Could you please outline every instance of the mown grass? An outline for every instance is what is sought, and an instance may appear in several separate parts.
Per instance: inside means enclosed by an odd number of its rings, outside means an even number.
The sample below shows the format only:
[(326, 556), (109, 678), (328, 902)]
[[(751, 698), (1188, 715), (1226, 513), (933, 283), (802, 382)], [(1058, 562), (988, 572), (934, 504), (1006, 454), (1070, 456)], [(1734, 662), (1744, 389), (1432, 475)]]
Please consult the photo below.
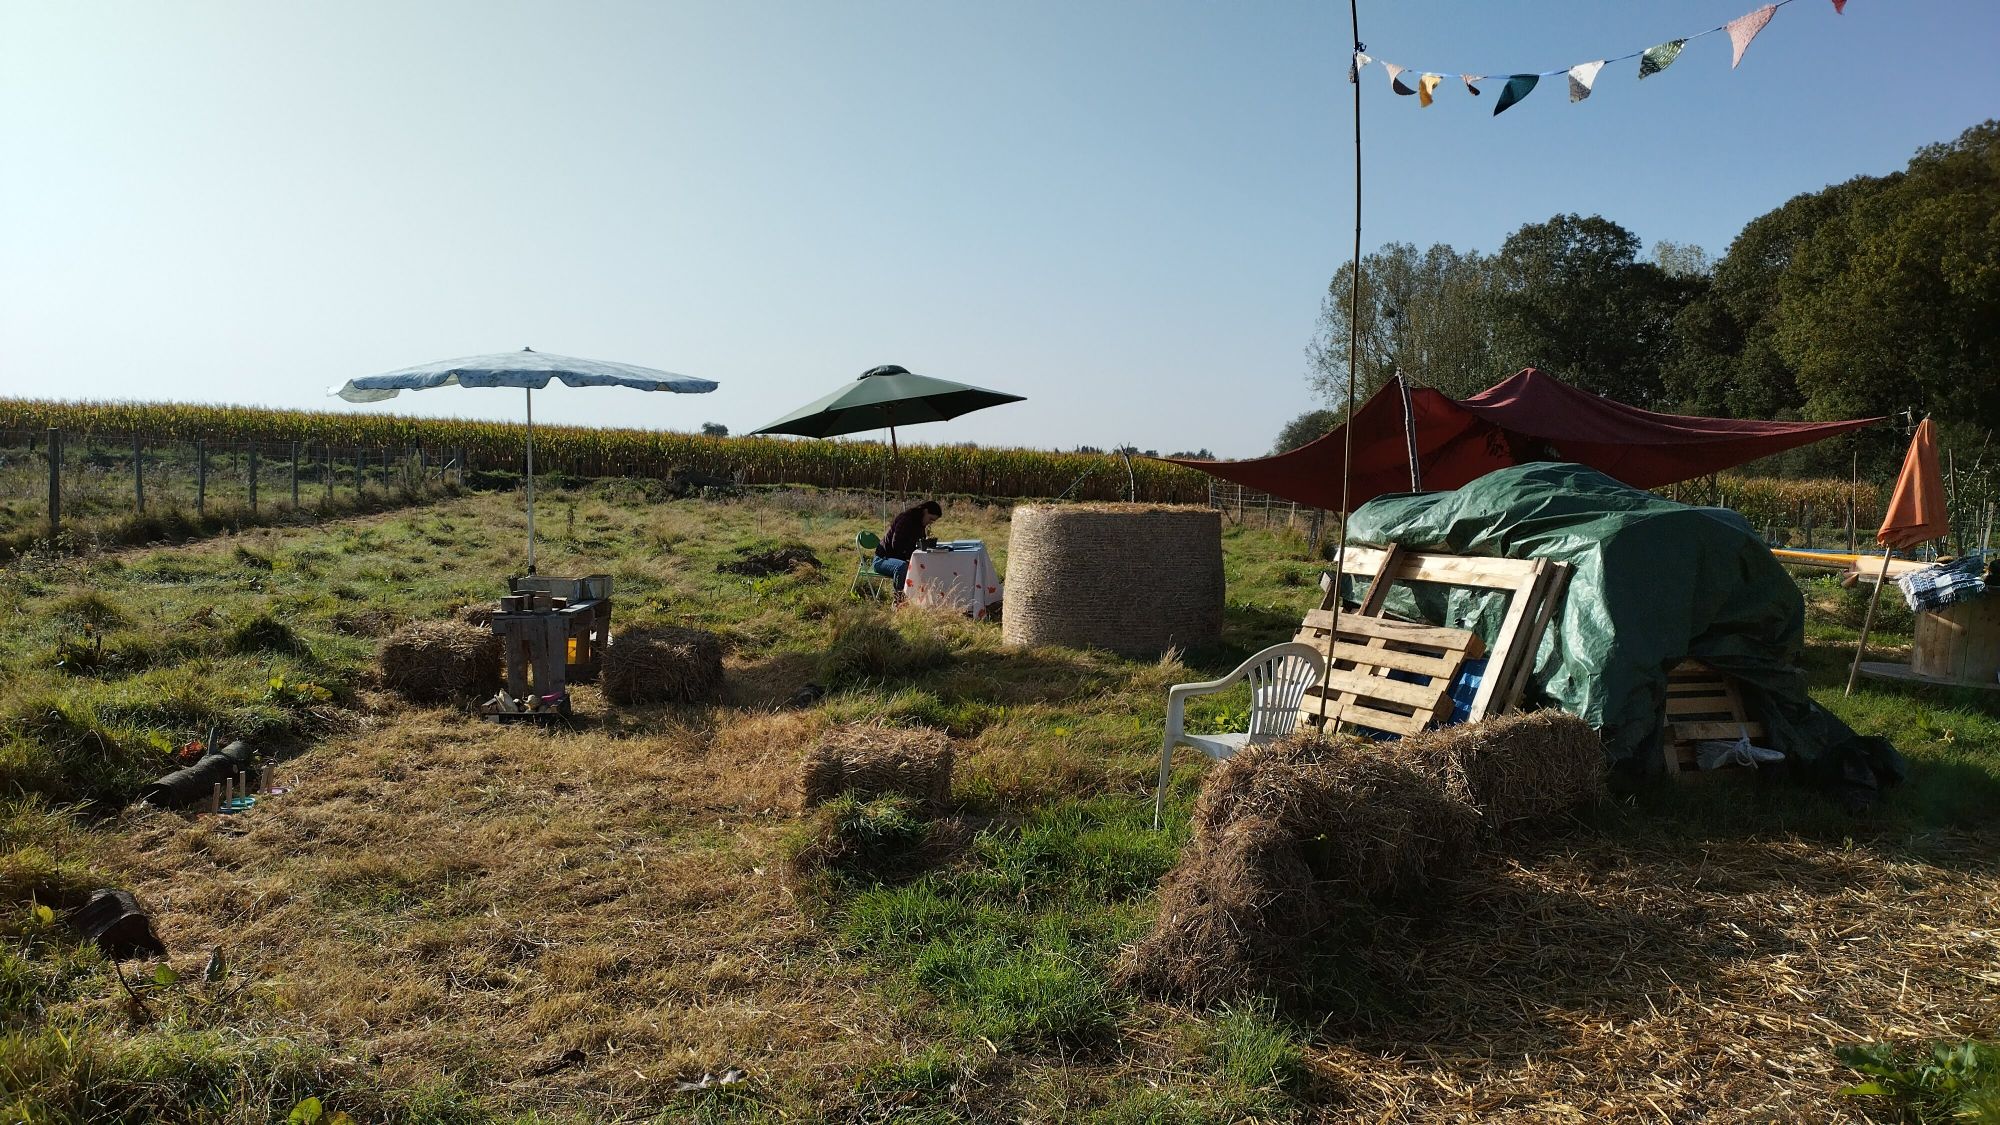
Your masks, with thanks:
[[(311, 529), (262, 529), (182, 548), (20, 562), (0, 574), (11, 627), (0, 634), (0, 919), (7, 939), (0, 967), (0, 1091), (36, 1120), (271, 1120), (309, 1094), (364, 1121), (794, 1120), (1200, 1122), (1303, 1119), (1374, 1101), (1328, 1074), (1351, 1045), (1316, 1016), (1257, 1003), (1192, 1012), (1140, 1001), (1110, 986), (1107, 964), (1152, 918), (1154, 886), (1179, 855), (1201, 767), (1185, 756), (1174, 774), (1168, 832), (1152, 831), (1150, 795), (1166, 685), (1222, 671), (1294, 630), (1319, 574), (1296, 536), (1254, 524), (1227, 528), (1228, 628), (1215, 649), (1155, 663), (1066, 650), (1007, 651), (994, 624), (872, 606), (849, 596), (854, 530), (879, 523), (879, 511), (782, 494), (735, 502), (657, 502), (633, 485), (551, 492), (541, 513), (543, 573), (613, 573), (618, 623), (696, 624), (725, 637), (732, 696), (718, 707), (608, 709), (586, 695), (578, 732), (497, 731), (449, 711), (412, 709), (375, 691), (369, 669), (376, 640), (395, 625), (495, 596), (520, 563), (523, 522), (509, 497), (483, 496)], [(1927, 838), (1979, 829), (2000, 792), (2000, 721), (1988, 699), (1873, 684), (1841, 697), (1853, 598), (1817, 587), (1807, 661), (1816, 695), (1864, 733), (1888, 734), (1913, 762), (1911, 784), (1861, 821), (1810, 794), (1718, 785), (1642, 794), (1600, 811), (1553, 853), (1782, 839), (1874, 842), (1892, 856), (1923, 856)], [(894, 802), (837, 802), (819, 824), (859, 843), (810, 880), (781, 875), (809, 820), (786, 804), (795, 755), (823, 725), (861, 719), (941, 727), (959, 743), (952, 807), (929, 817)], [(303, 785), (229, 834), (177, 816), (118, 812), (186, 743), (242, 737), (287, 756)], [(135, 985), (152, 1015), (137, 1019), (111, 966), (32, 910), (110, 881), (140, 887), (161, 910), (178, 982)], [(715, 569), (745, 553), (797, 542), (817, 550), (824, 568), (751, 579)], [(1005, 569), (1006, 510), (954, 505), (947, 530), (986, 539)], [(743, 1085), (676, 1095), (673, 1083), (736, 1062), (753, 1073)], [(1198, 730), (1241, 722), (1241, 693), (1202, 701), (1189, 717)], [(773, 710), (808, 681), (831, 690), (809, 709)], [(1907, 616), (1877, 621), (1884, 650), (1907, 644)], [(209, 945), (225, 948), (230, 967), (216, 983), (200, 977)], [(587, 1061), (538, 1078), (541, 1064), (573, 1047)], [(1384, 923), (1422, 942), (1421, 920)]]

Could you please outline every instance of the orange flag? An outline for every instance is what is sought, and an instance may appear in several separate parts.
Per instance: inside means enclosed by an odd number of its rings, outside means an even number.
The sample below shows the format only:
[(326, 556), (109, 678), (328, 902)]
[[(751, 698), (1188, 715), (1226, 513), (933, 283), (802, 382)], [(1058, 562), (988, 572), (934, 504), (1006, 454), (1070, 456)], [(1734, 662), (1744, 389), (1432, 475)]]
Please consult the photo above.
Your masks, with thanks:
[(1947, 535), (1949, 527), (1933, 424), (1927, 416), (1919, 425), (1913, 437), (1877, 538), (1878, 545), (1899, 549), (1905, 549)]

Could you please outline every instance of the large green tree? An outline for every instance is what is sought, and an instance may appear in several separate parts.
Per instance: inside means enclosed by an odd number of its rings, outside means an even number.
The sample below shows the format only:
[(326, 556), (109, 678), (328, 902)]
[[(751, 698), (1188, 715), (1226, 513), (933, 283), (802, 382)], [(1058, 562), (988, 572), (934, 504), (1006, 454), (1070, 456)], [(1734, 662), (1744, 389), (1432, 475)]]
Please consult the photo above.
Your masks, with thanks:
[(2000, 428), (2000, 120), (1970, 128), (1955, 141), (1920, 150), (1905, 173), (1887, 178), (1872, 190), (1854, 193), (1800, 244), (1779, 279), (1773, 338), (1779, 356), (1791, 365), (1809, 414), (1826, 418), (1889, 413), (1908, 408), (1935, 414), (1953, 428), (1978, 432)]
[[(1457, 398), (1489, 385), (1497, 377), (1490, 350), (1490, 326), (1486, 312), (1487, 260), (1476, 252), (1461, 252), (1441, 243), (1422, 251), (1407, 243), (1391, 243), (1362, 258), (1356, 397), (1364, 401), (1399, 369), (1414, 382), (1435, 387)], [(1324, 298), (1318, 329), (1308, 351), (1313, 389), (1337, 408), (1345, 405), (1349, 344), (1354, 335), (1349, 316), (1351, 265), (1343, 265), (1336, 273)]]
[(1674, 316), (1707, 286), (1706, 276), (1694, 271), (1671, 273), (1654, 262), (1639, 260), (1640, 239), (1620, 225), (1602, 217), (1567, 214), (1524, 226), (1509, 236), (1491, 262), (1490, 307), (1495, 357), (1508, 369), (1536, 366), (1585, 390), (1651, 409), (1663, 400), (1663, 361)]
[(1668, 407), (1688, 413), (1749, 418), (1799, 417), (1806, 403), (1791, 364), (1780, 352), (1774, 336), (1778, 318), (1779, 285), (1800, 247), (1825, 224), (1886, 183), (1878, 178), (1864, 177), (1817, 192), (1801, 195), (1746, 225), (1712, 272), (1709, 287), (1676, 314), (1663, 373)]

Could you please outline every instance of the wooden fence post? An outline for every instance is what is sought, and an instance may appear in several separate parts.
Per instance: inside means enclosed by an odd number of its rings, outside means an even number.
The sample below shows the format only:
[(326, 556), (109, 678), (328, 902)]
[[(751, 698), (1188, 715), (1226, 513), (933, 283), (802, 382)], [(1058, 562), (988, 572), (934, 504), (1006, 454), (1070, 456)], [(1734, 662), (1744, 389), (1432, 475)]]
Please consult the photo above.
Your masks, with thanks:
[(196, 465), (196, 507), (198, 516), (205, 516), (205, 497), (207, 470), (207, 452), (205, 440), (198, 439), (195, 443)]
[(145, 510), (143, 471), (143, 450), (141, 434), (136, 429), (133, 433), (133, 455), (135, 502), (135, 509), (138, 514), (143, 514)]
[(249, 445), (248, 464), (248, 502), (251, 512), (256, 512), (258, 505), (258, 447), (254, 441)]
[(49, 538), (52, 548), (58, 540), (60, 533), (62, 433), (58, 428), (49, 428), (46, 433), (49, 465), (48, 498)]
[(365, 452), (357, 448), (355, 456), (355, 492), (357, 499), (363, 494), (365, 483)]
[(291, 505), (295, 510), (299, 505), (299, 460), (300, 442), (293, 440), (290, 446), (291, 494)]
[(324, 502), (330, 504), (333, 498), (333, 457), (330, 443), (323, 443), (322, 460), (322, 479)]

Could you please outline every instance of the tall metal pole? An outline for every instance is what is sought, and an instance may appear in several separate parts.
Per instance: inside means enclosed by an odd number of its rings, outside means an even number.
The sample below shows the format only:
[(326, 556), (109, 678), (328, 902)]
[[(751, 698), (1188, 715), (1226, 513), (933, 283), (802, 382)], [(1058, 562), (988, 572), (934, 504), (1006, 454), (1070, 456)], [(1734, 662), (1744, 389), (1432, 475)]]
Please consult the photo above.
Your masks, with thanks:
[(1360, 263), (1362, 248), (1362, 192), (1361, 93), (1357, 59), (1363, 49), (1358, 30), (1358, 0), (1350, 0), (1350, 22), (1353, 41), (1349, 80), (1353, 88), (1354, 157), (1355, 161), (1354, 200), (1355, 225), (1351, 262), (1349, 306), (1349, 339), (1346, 396), (1347, 419), (1344, 429), (1341, 524), (1330, 599), (1332, 613), (1327, 642), (1327, 660), (1331, 670), (1339, 623), (1348, 520), (1351, 509), (1351, 475), (1359, 333)]
[(526, 485), (527, 525), (528, 540), (527, 551), (527, 574), (532, 575), (537, 574), (536, 565), (534, 511), (534, 461), (532, 399), (532, 388), (526, 388), (526, 425), (527, 429), (526, 456), (527, 477)]

